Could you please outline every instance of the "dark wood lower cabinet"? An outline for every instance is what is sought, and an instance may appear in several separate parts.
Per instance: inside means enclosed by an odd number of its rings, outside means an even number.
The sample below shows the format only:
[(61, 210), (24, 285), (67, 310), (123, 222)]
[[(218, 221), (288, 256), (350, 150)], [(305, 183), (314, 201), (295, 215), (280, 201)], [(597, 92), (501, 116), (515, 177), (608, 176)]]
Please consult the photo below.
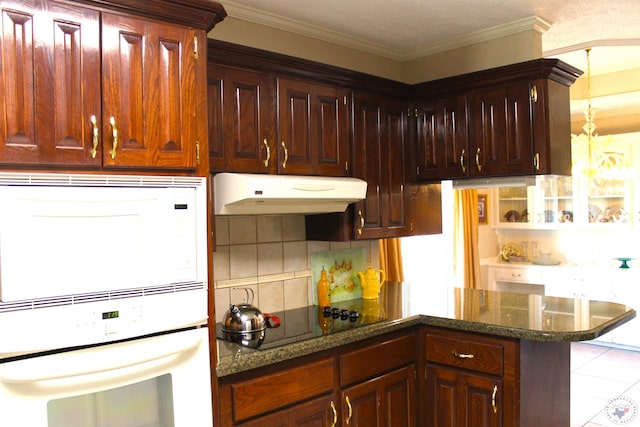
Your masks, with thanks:
[(422, 325), (366, 340), (219, 379), (217, 427), (246, 426), (255, 427), (314, 426), (371, 427), (526, 427), (532, 426), (565, 427), (570, 424), (570, 343), (532, 341)]
[(219, 386), (217, 427), (243, 426), (248, 427), (335, 427), (339, 426), (358, 427), (416, 427), (416, 409), (417, 333), (415, 328), (385, 335), (356, 344), (342, 346), (335, 349), (219, 379)]
[(313, 400), (296, 405), (290, 408), (257, 418), (251, 421), (239, 425), (247, 427), (328, 427), (337, 425), (337, 415), (334, 395), (328, 395)]
[(427, 413), (426, 426), (433, 427), (483, 426), (490, 427), (502, 427), (502, 381), (498, 378), (468, 374), (453, 369), (428, 367), (426, 371), (426, 384), (427, 402), (432, 403), (426, 405)]
[(416, 425), (415, 400), (415, 383), (416, 369), (413, 364), (370, 380), (345, 389), (341, 391), (343, 410), (343, 426), (383, 426), (412, 427)]

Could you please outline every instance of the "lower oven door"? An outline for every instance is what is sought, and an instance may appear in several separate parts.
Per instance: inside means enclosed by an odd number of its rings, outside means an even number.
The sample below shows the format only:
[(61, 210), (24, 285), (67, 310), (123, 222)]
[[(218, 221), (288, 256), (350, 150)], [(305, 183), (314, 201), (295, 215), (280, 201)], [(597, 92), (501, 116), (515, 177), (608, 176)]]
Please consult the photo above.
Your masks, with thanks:
[(0, 402), (2, 425), (17, 427), (152, 427), (212, 427), (211, 381), (209, 359), (208, 328), (199, 328), (123, 342), (0, 363)]

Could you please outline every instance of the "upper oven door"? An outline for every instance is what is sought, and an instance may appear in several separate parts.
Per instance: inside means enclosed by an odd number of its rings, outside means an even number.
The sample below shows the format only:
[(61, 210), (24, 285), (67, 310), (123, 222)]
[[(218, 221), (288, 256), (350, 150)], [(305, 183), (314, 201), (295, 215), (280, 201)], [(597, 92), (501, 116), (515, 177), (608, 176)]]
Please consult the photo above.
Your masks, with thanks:
[[(207, 232), (198, 233), (203, 201), (197, 199), (195, 188), (66, 187), (50, 186), (1, 186), (0, 191), (0, 298), (1, 303), (135, 288), (145, 288), (185, 282), (206, 282), (206, 266), (197, 264), (206, 264), (206, 243), (202, 246)], [(205, 250), (198, 255), (198, 245)]]

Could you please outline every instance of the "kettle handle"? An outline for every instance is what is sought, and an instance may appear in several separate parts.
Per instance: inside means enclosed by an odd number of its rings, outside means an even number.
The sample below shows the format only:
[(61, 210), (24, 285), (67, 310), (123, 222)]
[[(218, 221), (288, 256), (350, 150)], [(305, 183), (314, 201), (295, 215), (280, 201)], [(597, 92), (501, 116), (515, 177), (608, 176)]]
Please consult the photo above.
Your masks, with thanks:
[(380, 269), (376, 271), (379, 273), (380, 273), (380, 281), (379, 288), (381, 288), (384, 283), (386, 279), (386, 275), (384, 271), (385, 270)]
[(249, 304), (253, 304), (253, 299), (254, 301), (255, 294), (252, 288), (248, 287), (235, 287), (231, 289), (234, 290), (244, 290), (246, 294), (246, 303)]

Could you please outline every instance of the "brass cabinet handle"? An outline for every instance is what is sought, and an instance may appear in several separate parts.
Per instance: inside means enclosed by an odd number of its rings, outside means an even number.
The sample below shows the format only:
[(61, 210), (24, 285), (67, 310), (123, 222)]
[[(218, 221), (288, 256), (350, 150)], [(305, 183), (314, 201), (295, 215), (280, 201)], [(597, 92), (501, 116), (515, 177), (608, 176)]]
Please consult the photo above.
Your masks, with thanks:
[(90, 116), (90, 121), (92, 125), (93, 141), (93, 145), (90, 153), (92, 158), (95, 158), (97, 153), (97, 148), (99, 141), (99, 130), (97, 126), (97, 120), (95, 115)]
[(531, 89), (531, 99), (534, 103), (537, 102), (538, 98), (537, 89), (536, 85), (533, 85)]
[(345, 421), (346, 424), (350, 424), (349, 423), (352, 417), (352, 407), (348, 395), (345, 395), (345, 400), (348, 408), (348, 412), (347, 417)]
[(330, 427), (335, 427), (337, 424), (337, 411), (335, 405), (333, 401), (331, 401), (330, 405), (332, 410), (333, 416), (333, 418), (332, 423)]
[(476, 152), (475, 159), (478, 170), (479, 171), (483, 170), (482, 169), (482, 166), (479, 159), (481, 150), (480, 147), (478, 147)]
[(460, 157), (460, 163), (462, 170), (463, 173), (466, 173), (465, 159), (466, 157), (466, 149), (462, 149), (462, 151)]
[(266, 148), (266, 158), (263, 163), (264, 163), (264, 166), (267, 167), (269, 166), (270, 157), (271, 153), (270, 147), (268, 143), (266, 137), (263, 141), (263, 144)]
[(283, 140), (281, 144), (284, 150), (284, 160), (282, 164), (283, 169), (287, 167), (286, 166), (288, 159), (288, 150), (284, 141)]
[(496, 413), (497, 413), (496, 397), (497, 393), (498, 387), (497, 385), (494, 385), (492, 395), (492, 404), (493, 412)]
[(457, 353), (459, 352), (452, 351), (451, 353), (455, 358), (462, 359), (471, 359), (475, 357), (473, 354)]
[(194, 36), (194, 44), (193, 55), (194, 59), (199, 59), (199, 41), (197, 36)]
[(359, 218), (359, 226), (357, 229), (358, 236), (359, 235), (361, 235), (364, 227), (365, 223), (364, 217), (361, 210), (358, 210), (357, 214)]
[(539, 171), (540, 170), (539, 153), (536, 153), (534, 156), (533, 161), (535, 170)]
[(196, 165), (200, 165), (200, 146), (199, 141), (196, 141), (195, 145), (196, 151)]
[(113, 143), (111, 152), (110, 153), (112, 159), (115, 159), (116, 155), (116, 151), (118, 143), (118, 131), (116, 127), (116, 124), (114, 116), (110, 117), (110, 124), (112, 128)]

